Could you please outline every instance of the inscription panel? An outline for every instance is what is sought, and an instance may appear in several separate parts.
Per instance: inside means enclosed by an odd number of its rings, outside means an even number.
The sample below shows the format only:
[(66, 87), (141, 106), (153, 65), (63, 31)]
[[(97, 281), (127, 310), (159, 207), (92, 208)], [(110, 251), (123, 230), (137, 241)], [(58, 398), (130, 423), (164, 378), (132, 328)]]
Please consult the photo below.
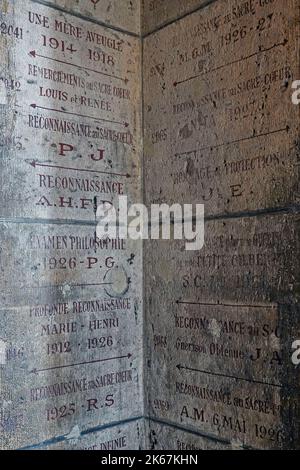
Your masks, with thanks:
[(242, 2), (220, 0), (145, 39), (144, 83), (145, 97), (145, 178), (147, 202), (204, 203), (207, 215), (212, 215), (285, 206), (299, 204), (298, 176), (298, 107), (292, 104), (292, 81), (297, 78), (298, 63), (297, 46), (298, 27), (295, 18), (297, 6), (294, 1), (287, 2), (282, 0)]
[(140, 200), (140, 154), (141, 150), (140, 127), (140, 47), (138, 39), (111, 30), (43, 6), (27, 1), (3, 6), (1, 20), (6, 33), (1, 35), (3, 62), (0, 70), (1, 102), (1, 183), (3, 198), (0, 216), (57, 219), (94, 220), (97, 207), (102, 200), (113, 202), (122, 194), (136, 201)]
[(299, 252), (299, 216), (279, 215), (269, 215), (262, 217), (244, 217), (239, 219), (215, 220), (205, 222), (205, 239), (203, 248), (199, 251), (185, 251), (185, 241), (156, 241), (146, 242), (147, 248), (144, 253), (147, 269), (155, 274), (155, 288), (161, 293), (160, 283), (168, 288), (166, 293), (171, 296), (175, 295), (174, 301), (196, 298), (204, 302), (223, 303), (241, 302), (292, 303), (299, 301), (299, 272), (298, 267), (294, 262)]
[(298, 217), (284, 216), (259, 217), (205, 222), (205, 247), (199, 252), (185, 252), (183, 242), (173, 242), (173, 248), (166, 252), (163, 241), (145, 249), (145, 263), (149, 273), (146, 279), (146, 320), (148, 335), (147, 347), (148, 389), (148, 403), (150, 415), (204, 432), (229, 441), (240, 448), (291, 448), (299, 446), (299, 405), (297, 399), (299, 392), (299, 371), (292, 361), (292, 344), (299, 337), (300, 331), (298, 299), (298, 270), (293, 261), (299, 250), (298, 239)]

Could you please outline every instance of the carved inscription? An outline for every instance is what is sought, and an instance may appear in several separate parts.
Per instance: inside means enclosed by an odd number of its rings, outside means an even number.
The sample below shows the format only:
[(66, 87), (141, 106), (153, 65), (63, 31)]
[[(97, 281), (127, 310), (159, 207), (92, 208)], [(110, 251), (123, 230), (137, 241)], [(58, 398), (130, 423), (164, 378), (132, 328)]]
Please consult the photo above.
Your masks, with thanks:
[(296, 3), (276, 0), (266, 2), (262, 1), (249, 2), (219, 1), (144, 39), (147, 59), (144, 65), (146, 138), (145, 142), (146, 196), (149, 204), (154, 202), (205, 203), (206, 215), (212, 215), (293, 205), (298, 205), (298, 107), (291, 105), (291, 85), (297, 74), (298, 63), (296, 50), (297, 46)]
[(9, 58), (9, 51), (15, 51), (14, 60), (2, 66), (0, 75), (4, 96), (1, 104), (2, 112), (7, 115), (2, 125), (1, 142), (1, 181), (3, 196), (1, 216), (37, 217), (51, 219), (63, 219), (94, 220), (97, 207), (101, 201), (114, 202), (119, 194), (138, 199), (140, 175), (138, 158), (140, 154), (140, 125), (139, 46), (138, 39), (115, 33), (109, 29), (79, 20), (69, 15), (62, 14), (56, 10), (25, 2), (22, 7), (18, 4), (1, 13), (3, 22), (3, 37), (8, 37), (9, 46), (3, 56)]
[(80, 2), (73, 0), (51, 0), (47, 3), (50, 3), (71, 12), (79, 13), (81, 15), (92, 18), (101, 23), (103, 23), (138, 34), (140, 30), (140, 2), (137, 0), (112, 0), (80, 0)]
[(164, 24), (192, 11), (203, 4), (205, 2), (202, 0), (185, 0), (183, 3), (178, 0), (142, 0), (143, 4), (143, 15), (142, 19), (143, 23), (142, 25), (144, 33), (148, 33), (154, 30)]

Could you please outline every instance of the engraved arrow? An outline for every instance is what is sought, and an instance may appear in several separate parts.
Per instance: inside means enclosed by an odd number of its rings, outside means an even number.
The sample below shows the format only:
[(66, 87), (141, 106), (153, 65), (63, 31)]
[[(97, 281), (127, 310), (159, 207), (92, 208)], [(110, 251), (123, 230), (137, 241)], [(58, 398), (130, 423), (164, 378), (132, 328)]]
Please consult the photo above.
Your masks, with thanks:
[(273, 49), (281, 46), (285, 46), (288, 42), (287, 38), (281, 43), (275, 44), (272, 46), (268, 48), (264, 49), (261, 48), (256, 52), (240, 59), (231, 62), (212, 69), (205, 71), (201, 73), (180, 81), (175, 81), (173, 84), (174, 88), (181, 84), (185, 83), (200, 77), (209, 73), (212, 73), (216, 71), (220, 70), (224, 68), (252, 58), (262, 53), (268, 52)]
[(34, 168), (35, 168), (39, 166), (41, 167), (45, 167), (59, 169), (73, 171), (84, 172), (100, 174), (104, 174), (106, 175), (123, 177), (130, 178), (131, 176), (130, 174), (126, 174), (111, 172), (101, 171), (95, 170), (81, 169), (70, 167), (61, 166), (42, 163), (40, 163), (34, 160), (30, 161), (26, 161)]
[(279, 384), (270, 383), (262, 381), (248, 379), (236, 376), (228, 375), (217, 373), (209, 372), (204, 370), (192, 368), (178, 364), (176, 367), (179, 371), (184, 370), (201, 373), (207, 375), (225, 378), (236, 380), (243, 381), (250, 383), (254, 383), (262, 385), (269, 386), (277, 388), (283, 388), (283, 386)]
[(34, 369), (29, 372), (32, 374), (38, 374), (39, 372), (43, 372), (60, 369), (73, 367), (83, 365), (93, 364), (105, 362), (116, 360), (125, 359), (129, 359), (133, 356), (131, 355), (133, 354), (129, 353), (127, 355), (109, 358), (103, 359), (98, 360), (88, 361), (77, 363), (66, 365), (55, 366), (53, 367), (41, 369)]
[(129, 79), (110, 74), (93, 69), (80, 65), (62, 60), (57, 59), (52, 57), (50, 57), (39, 54), (34, 50), (29, 52), (29, 56), (30, 56), (34, 58), (38, 57), (57, 62), (62, 64), (71, 66), (85, 70), (98, 74), (123, 81), (126, 85), (129, 81)]
[(217, 303), (211, 303), (192, 301), (183, 301), (177, 300), (174, 302), (178, 305), (189, 305), (193, 306), (197, 305), (202, 306), (214, 306), (219, 307), (217, 306), (226, 307), (247, 308), (258, 308), (263, 309), (261, 308), (268, 309), (277, 309), (277, 305), (259, 305), (241, 304), (237, 304)]
[(61, 113), (69, 115), (72, 115), (83, 118), (88, 118), (93, 120), (97, 122), (107, 122), (115, 124), (119, 124), (122, 125), (127, 128), (130, 125), (126, 122), (122, 122), (114, 120), (110, 120), (102, 118), (98, 118), (93, 116), (78, 114), (79, 113), (70, 112), (63, 110), (45, 107), (40, 106), (34, 103), (33, 102), (30, 106), (34, 109), (39, 109)]

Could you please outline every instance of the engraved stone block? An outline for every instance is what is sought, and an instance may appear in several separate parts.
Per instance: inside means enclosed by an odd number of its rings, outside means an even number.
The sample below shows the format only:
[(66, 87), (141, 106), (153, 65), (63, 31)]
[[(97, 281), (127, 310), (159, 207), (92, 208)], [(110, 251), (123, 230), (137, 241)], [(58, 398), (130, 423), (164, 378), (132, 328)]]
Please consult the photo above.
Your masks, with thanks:
[(140, 31), (140, 0), (83, 0), (49, 0), (50, 3), (71, 12), (88, 17), (97, 21), (138, 34)]
[[(1, 20), (11, 34), (7, 39), (6, 47), (1, 53), (3, 60), (0, 77), (4, 95), (0, 104), (1, 120), (1, 177), (2, 201), (0, 217), (19, 217), (52, 219), (95, 220), (95, 213), (102, 200), (115, 203), (120, 195), (126, 195), (133, 203), (140, 200), (141, 111), (140, 62), (140, 45), (138, 39), (77, 18), (48, 7), (26, 1), (10, 5), (1, 11)], [(18, 54), (20, 47), (24, 53)]]
[(145, 449), (145, 427), (144, 420), (139, 418), (133, 419), (127, 423), (118, 425), (113, 425), (98, 431), (96, 429), (94, 432), (82, 433), (81, 437), (75, 436), (67, 436), (67, 439), (62, 442), (61, 443), (47, 446), (47, 450), (74, 450), (97, 451), (116, 451), (120, 453), (125, 451)]
[(37, 444), (58, 436), (73, 435), (101, 426), (140, 416), (142, 404), (142, 319), (139, 300), (129, 293), (120, 297), (113, 297), (94, 287), (94, 294), (84, 288), (74, 301), (62, 300), (52, 294), (51, 301), (46, 298), (42, 303), (28, 304), (18, 308), (12, 307), (2, 308), (0, 317), (1, 343), (2, 356), (0, 368), (1, 380), (1, 397), (0, 444), (1, 448), (18, 448)]
[(194, 203), (205, 204), (206, 215), (217, 215), (229, 213), (299, 205), (298, 144), (299, 124), (298, 107), (292, 104), (292, 83), (297, 77), (299, 63), (297, 51), (298, 26), (295, 17), (297, 9), (294, 1), (289, 2), (278, 0), (274, 2), (254, 2), (218, 1), (146, 38), (144, 46), (145, 138), (145, 196), (148, 204), (159, 202)]

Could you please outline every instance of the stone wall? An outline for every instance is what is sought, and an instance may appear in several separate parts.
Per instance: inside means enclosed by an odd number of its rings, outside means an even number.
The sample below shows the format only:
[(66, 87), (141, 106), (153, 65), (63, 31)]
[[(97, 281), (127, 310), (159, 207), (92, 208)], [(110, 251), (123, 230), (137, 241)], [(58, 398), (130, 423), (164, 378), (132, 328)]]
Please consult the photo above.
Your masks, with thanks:
[[(191, 450), (299, 448), (299, 369), (291, 362), (292, 342), (300, 337), (299, 284), (299, 185), (298, 180), (299, 108), (291, 103), (292, 81), (298, 79), (298, 46), (299, 28), (297, 0), (98, 0), (0, 0), (1, 23), (0, 46), (0, 173), (1, 191), (0, 224), (1, 243), (0, 252), (0, 449), (160, 449)], [(97, 235), (97, 208), (103, 201), (114, 203), (121, 194), (129, 197), (127, 202), (205, 204), (205, 242), (203, 250), (185, 251), (185, 241), (161, 241), (101, 240)]]
[[(292, 104), (292, 81), (296, 80), (299, 68), (297, 2), (284, 0), (252, 1), (219, 0), (214, 2), (188, 2), (200, 5), (196, 12), (186, 16), (183, 10), (174, 22), (173, 2), (148, 2), (153, 15), (148, 18), (148, 28), (155, 31), (144, 39), (144, 114), (145, 129), (144, 152), (144, 195), (148, 205), (155, 203), (204, 203), (206, 216), (204, 248), (197, 252), (186, 252), (184, 242), (147, 242), (144, 250), (145, 282), (145, 297), (147, 404), (151, 421), (151, 441), (156, 449), (170, 447), (175, 449), (216, 446), (232, 448), (293, 448), (299, 445), (299, 372), (292, 362), (292, 342), (299, 337), (299, 272), (297, 260), (299, 255), (299, 188), (297, 167), (298, 161), (299, 109)], [(163, 11), (163, 16), (156, 17), (157, 11)], [(170, 425), (178, 430), (170, 432)]]

